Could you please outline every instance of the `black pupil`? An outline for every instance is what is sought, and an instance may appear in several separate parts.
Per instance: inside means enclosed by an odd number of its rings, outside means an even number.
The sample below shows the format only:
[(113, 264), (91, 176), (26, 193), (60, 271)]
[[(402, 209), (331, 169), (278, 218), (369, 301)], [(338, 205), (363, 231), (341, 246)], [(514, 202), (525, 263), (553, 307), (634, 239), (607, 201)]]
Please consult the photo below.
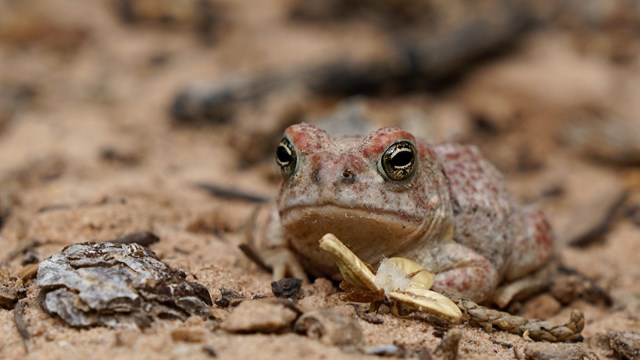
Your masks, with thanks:
[(286, 164), (290, 162), (291, 160), (291, 156), (285, 145), (279, 145), (276, 152), (276, 156), (278, 160), (281, 164)]
[(412, 162), (413, 158), (413, 153), (409, 150), (402, 150), (397, 153), (391, 157), (389, 161), (392, 166), (397, 167), (403, 167), (408, 165)]

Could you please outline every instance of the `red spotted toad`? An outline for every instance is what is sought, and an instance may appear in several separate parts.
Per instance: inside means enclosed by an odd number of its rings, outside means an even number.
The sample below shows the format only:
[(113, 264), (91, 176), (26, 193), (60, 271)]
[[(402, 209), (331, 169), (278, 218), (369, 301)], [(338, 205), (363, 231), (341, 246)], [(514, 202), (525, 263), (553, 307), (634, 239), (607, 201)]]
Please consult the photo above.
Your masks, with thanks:
[(324, 131), (307, 123), (288, 127), (277, 149), (276, 158), (282, 172), (283, 180), (278, 199), (265, 234), (271, 250), (267, 260), (274, 268), (274, 277), (279, 278), (288, 273), (301, 278), (307, 273), (337, 278), (339, 273), (332, 259), (318, 248), (318, 240), (326, 233), (333, 233), (364, 261), (374, 265), (385, 257), (402, 257), (414, 260), (435, 274), (433, 289), (448, 295), (478, 301), (488, 300), (500, 284), (522, 278), (541, 268), (554, 256), (553, 234), (543, 214), (536, 207), (519, 205), (506, 191), (503, 177), (495, 167), (482, 157), (475, 146), (451, 144), (433, 145), (417, 140), (408, 132), (393, 128), (383, 128), (363, 137), (331, 137)]

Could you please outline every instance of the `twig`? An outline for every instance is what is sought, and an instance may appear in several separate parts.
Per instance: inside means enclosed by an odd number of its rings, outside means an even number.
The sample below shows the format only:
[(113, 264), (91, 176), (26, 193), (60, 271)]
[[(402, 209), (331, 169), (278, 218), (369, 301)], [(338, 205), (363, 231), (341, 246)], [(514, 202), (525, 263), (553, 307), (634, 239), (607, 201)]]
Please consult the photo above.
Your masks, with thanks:
[(12, 251), (8, 254), (7, 255), (2, 262), (2, 264), (6, 264), (13, 260), (21, 254), (25, 253), (27, 250), (35, 248), (44, 244), (40, 241), (36, 239), (31, 239), (33, 240), (29, 240), (27, 244), (19, 248)]
[(27, 328), (27, 324), (24, 318), (24, 309), (27, 305), (27, 302), (23, 300), (19, 301), (14, 310), (14, 322), (18, 331), (23, 343), (26, 353), (29, 353), (31, 347), (30, 334)]
[(574, 269), (562, 265), (558, 268), (558, 272), (554, 277), (553, 285), (551, 288), (551, 292), (555, 298), (559, 300), (562, 304), (567, 304), (573, 301), (577, 298), (583, 299), (592, 304), (600, 304), (606, 306), (612, 306), (613, 300), (606, 290), (605, 290), (588, 277)]
[(125, 235), (117, 239), (109, 241), (110, 242), (120, 244), (131, 244), (135, 243), (139, 245), (147, 247), (152, 244), (159, 242), (160, 238), (156, 235), (150, 232), (145, 231), (143, 232), (136, 232)]
[(199, 183), (195, 186), (208, 192), (212, 195), (218, 197), (226, 199), (234, 200), (238, 200), (255, 203), (264, 203), (269, 200), (265, 197), (254, 194), (249, 193), (244, 191), (221, 186), (221, 185), (208, 182), (209, 183)]
[(35, 239), (31, 239), (33, 240), (29, 240), (27, 244), (19, 248), (12, 251), (1, 261), (0, 260), (0, 265), (9, 263), (21, 254), (23, 254), (27, 251), (42, 246), (56, 244), (68, 245), (68, 243), (62, 241), (52, 240), (42, 241)]
[(268, 265), (255, 249), (256, 243), (255, 235), (257, 230), (258, 215), (262, 206), (256, 206), (247, 220), (245, 227), (244, 235), (245, 239), (245, 243), (240, 244), (238, 247), (243, 253), (248, 258), (256, 264), (262, 269), (270, 274), (273, 271), (272, 267)]
[(16, 276), (20, 278), (23, 284), (25, 284), (27, 280), (34, 279), (36, 276), (39, 266), (39, 262), (34, 264), (30, 264), (24, 267), (16, 273)]
[(272, 272), (272, 268), (268, 265), (251, 245), (244, 243), (238, 246), (243, 253), (248, 258), (256, 264), (262, 269), (267, 272)]
[(627, 200), (629, 194), (625, 190), (616, 201), (612, 203), (598, 223), (593, 226), (593, 227), (583, 234), (569, 241), (569, 245), (580, 247), (588, 245), (601, 238), (610, 228), (617, 215)]
[(585, 322), (583, 313), (578, 310), (572, 310), (569, 321), (565, 324), (555, 325), (551, 324), (546, 321), (528, 319), (481, 306), (469, 300), (458, 300), (457, 305), (468, 315), (470, 323), (479, 325), (488, 331), (492, 330), (494, 326), (501, 330), (520, 335), (535, 341), (562, 342), (568, 342), (579, 341), (582, 339), (581, 332), (583, 330)]

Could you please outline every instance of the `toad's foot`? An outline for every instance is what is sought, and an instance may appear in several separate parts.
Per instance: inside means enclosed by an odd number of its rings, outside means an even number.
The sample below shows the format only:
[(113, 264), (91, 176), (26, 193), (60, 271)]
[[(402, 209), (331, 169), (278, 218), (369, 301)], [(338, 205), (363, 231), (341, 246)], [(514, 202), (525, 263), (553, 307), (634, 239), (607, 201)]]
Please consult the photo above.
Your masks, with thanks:
[(499, 287), (493, 294), (492, 300), (498, 307), (503, 308), (507, 306), (511, 301), (519, 299), (531, 297), (533, 295), (548, 289), (552, 284), (553, 275), (557, 273), (558, 267), (557, 262), (553, 261), (541, 269), (525, 277)]
[(263, 260), (268, 266), (272, 268), (273, 277), (274, 281), (280, 280), (287, 275), (301, 279), (305, 282), (309, 282), (307, 276), (301, 264), (294, 253), (289, 249), (285, 247), (273, 247), (273, 248), (262, 250), (261, 255)]

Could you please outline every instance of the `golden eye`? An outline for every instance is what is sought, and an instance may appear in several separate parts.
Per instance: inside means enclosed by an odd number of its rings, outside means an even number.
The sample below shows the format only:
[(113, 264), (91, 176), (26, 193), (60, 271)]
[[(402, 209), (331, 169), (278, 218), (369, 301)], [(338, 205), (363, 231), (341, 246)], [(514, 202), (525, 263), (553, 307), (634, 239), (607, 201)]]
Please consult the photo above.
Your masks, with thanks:
[(416, 154), (416, 150), (413, 144), (408, 141), (398, 141), (387, 148), (383, 154), (380, 161), (380, 167), (382, 168), (383, 174), (388, 180), (400, 181), (408, 179), (415, 172)]
[(295, 172), (297, 159), (295, 149), (289, 140), (285, 136), (281, 141), (276, 150), (276, 160), (281, 169), (283, 176), (286, 178), (290, 177)]

